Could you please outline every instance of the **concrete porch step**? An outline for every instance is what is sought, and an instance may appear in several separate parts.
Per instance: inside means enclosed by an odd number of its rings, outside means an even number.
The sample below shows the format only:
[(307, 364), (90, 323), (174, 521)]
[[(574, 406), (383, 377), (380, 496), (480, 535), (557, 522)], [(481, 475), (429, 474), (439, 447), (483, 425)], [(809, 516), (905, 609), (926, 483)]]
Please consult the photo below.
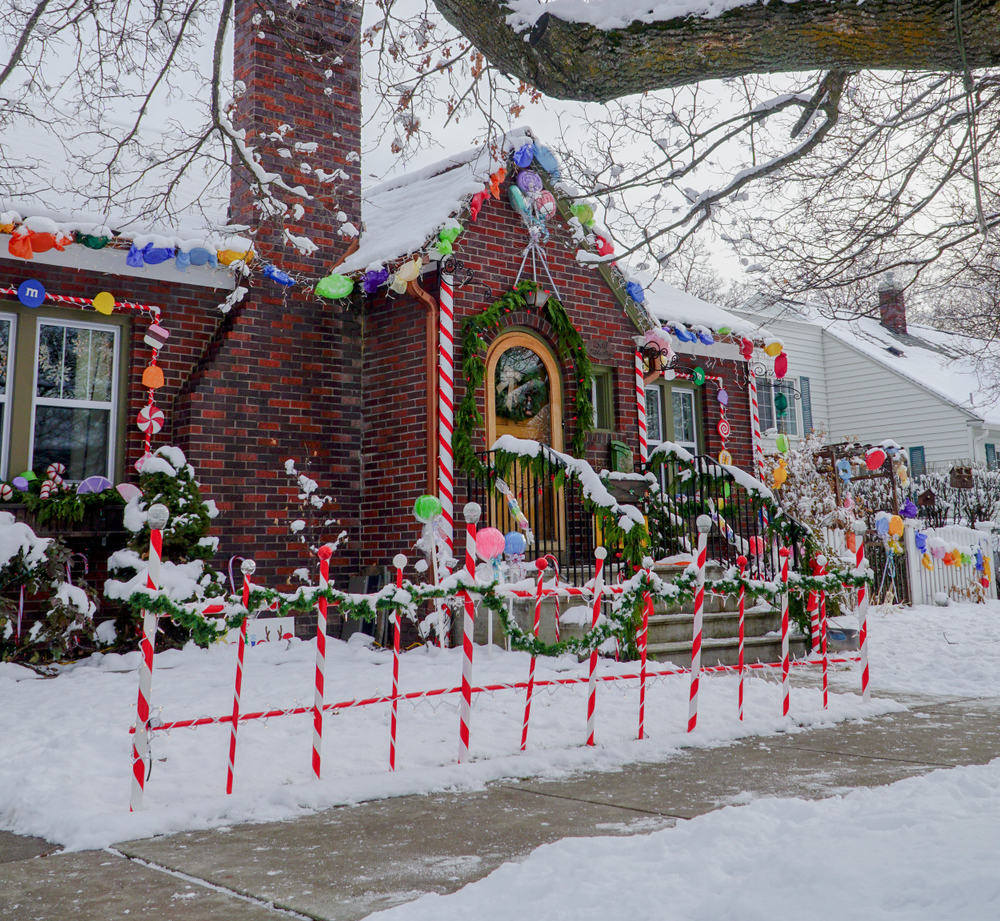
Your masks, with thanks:
[[(707, 638), (703, 636), (701, 666), (738, 665), (738, 640), (731, 638)], [(746, 664), (758, 662), (772, 663), (781, 661), (781, 636), (758, 636), (744, 639), (744, 660)], [(647, 649), (648, 657), (687, 668), (691, 666), (691, 653), (692, 643), (690, 639), (685, 642), (650, 643)], [(805, 654), (807, 646), (806, 638), (793, 634), (789, 644), (791, 657), (798, 657)]]
[[(664, 615), (655, 615), (649, 618), (649, 643), (690, 642), (693, 630), (693, 614), (680, 613)], [(703, 614), (703, 638), (738, 638), (739, 622), (738, 612), (719, 612)], [(780, 629), (780, 613), (769, 609), (765, 611), (746, 612), (744, 629), (745, 637), (758, 637)]]

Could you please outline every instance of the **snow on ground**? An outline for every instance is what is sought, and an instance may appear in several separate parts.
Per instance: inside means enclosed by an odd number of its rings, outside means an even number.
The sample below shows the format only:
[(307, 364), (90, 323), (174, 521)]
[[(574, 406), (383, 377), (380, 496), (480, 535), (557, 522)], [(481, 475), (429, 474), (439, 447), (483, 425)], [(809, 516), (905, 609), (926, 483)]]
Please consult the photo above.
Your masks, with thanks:
[(1000, 912), (1000, 854), (995, 847), (1000, 820), (1000, 759), (986, 765), (943, 770), (878, 788), (860, 788), (845, 795), (811, 802), (795, 798), (770, 798), (719, 810), (647, 835), (564, 839), (538, 848), (522, 863), (506, 863), (487, 877), (445, 897), (433, 894), (370, 916), (373, 921), (488, 921), (532, 916), (550, 921), (621, 918), (662, 921), (768, 921), (773, 918), (800, 917), (816, 921), (851, 919), (995, 920)]
[[(472, 719), (471, 764), (458, 766), (458, 695), (401, 703), (396, 773), (387, 772), (389, 709), (388, 703), (326, 715), (323, 780), (310, 779), (311, 716), (307, 714), (240, 724), (234, 795), (224, 795), (230, 726), (217, 725), (155, 733), (152, 745), (153, 765), (143, 813), (128, 814), (131, 738), (127, 729), (135, 720), (138, 652), (126, 656), (100, 655), (66, 668), (56, 679), (41, 679), (22, 667), (0, 664), (0, 739), (17, 741), (0, 747), (0, 828), (41, 836), (74, 849), (101, 847), (120, 840), (250, 820), (276, 820), (311, 810), (373, 798), (447, 789), (472, 789), (501, 776), (558, 776), (581, 769), (610, 769), (631, 761), (664, 759), (683, 745), (712, 745), (750, 734), (806, 730), (813, 725), (901, 709), (902, 705), (883, 698), (865, 707), (856, 695), (857, 666), (837, 673), (829, 713), (823, 712), (817, 687), (792, 687), (792, 723), (780, 718), (780, 690), (774, 679), (751, 678), (746, 694), (745, 723), (736, 722), (737, 678), (732, 675), (702, 679), (699, 727), (693, 736), (687, 735), (688, 677), (653, 680), (646, 691), (646, 740), (636, 741), (638, 694), (636, 681), (601, 684), (598, 692), (596, 749), (585, 748), (586, 686), (535, 692), (527, 754), (518, 753), (525, 692), (503, 691), (477, 695)], [(932, 694), (1000, 695), (1000, 603), (871, 612), (870, 625), (872, 688)], [(157, 655), (153, 681), (153, 713), (166, 721), (231, 712), (236, 646), (216, 645), (209, 649), (170, 650)], [(247, 649), (242, 696), (242, 712), (312, 704), (315, 643), (298, 641), (261, 644)], [(330, 640), (327, 657), (327, 702), (390, 693), (391, 653)], [(460, 684), (461, 651), (417, 649), (402, 656), (401, 692)], [(528, 656), (476, 647), (474, 681), (479, 684), (525, 680)], [(572, 658), (539, 660), (535, 680), (584, 674), (586, 669)], [(601, 670), (637, 671), (637, 665), (602, 662)]]

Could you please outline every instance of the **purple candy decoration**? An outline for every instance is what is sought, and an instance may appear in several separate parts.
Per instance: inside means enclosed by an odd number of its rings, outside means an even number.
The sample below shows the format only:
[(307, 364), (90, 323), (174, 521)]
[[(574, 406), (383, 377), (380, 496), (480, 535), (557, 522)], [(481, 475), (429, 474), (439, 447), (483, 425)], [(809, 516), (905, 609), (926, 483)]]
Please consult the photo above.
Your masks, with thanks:
[(126, 258), (126, 262), (128, 266), (137, 268), (144, 266), (142, 251), (133, 244), (130, 248)]
[(522, 170), (517, 177), (517, 185), (523, 192), (529, 195), (533, 195), (543, 190), (543, 183), (541, 178), (537, 173), (532, 170)]
[(729, 399), (728, 392), (724, 389), (720, 388), (717, 394), (717, 399), (719, 403), (723, 406), (728, 406)]
[(533, 144), (527, 143), (520, 147), (514, 152), (513, 157), (515, 164), (520, 168), (525, 168), (531, 165), (535, 155), (535, 150)]
[(918, 515), (918, 509), (909, 497), (901, 508), (900, 513), (901, 517), (908, 519), (915, 519)]
[(366, 294), (373, 295), (378, 291), (379, 287), (385, 283), (388, 279), (389, 273), (387, 269), (383, 268), (378, 270), (369, 270), (365, 273), (362, 284), (363, 289)]
[(29, 487), (29, 482), (24, 476), (18, 476), (13, 479), (12, 484), (14, 488), (22, 492), (28, 491)]
[(714, 344), (714, 339), (711, 334), (704, 330), (698, 331), (698, 339), (704, 344), (709, 346)]
[(112, 482), (105, 477), (100, 475), (93, 475), (83, 480), (79, 485), (77, 489), (77, 494), (82, 495), (92, 493), (96, 494), (112, 488)]

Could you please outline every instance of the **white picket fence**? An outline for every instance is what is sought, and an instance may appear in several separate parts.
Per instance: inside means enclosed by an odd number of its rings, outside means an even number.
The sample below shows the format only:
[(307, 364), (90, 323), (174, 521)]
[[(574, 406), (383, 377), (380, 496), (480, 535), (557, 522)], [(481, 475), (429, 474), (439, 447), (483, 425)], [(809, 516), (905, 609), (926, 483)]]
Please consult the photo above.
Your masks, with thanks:
[[(940, 559), (933, 559), (933, 570), (927, 570), (921, 563), (922, 553), (917, 549), (915, 539), (919, 528), (914, 522), (906, 521), (904, 531), (905, 569), (909, 582), (911, 604), (934, 604), (936, 596), (945, 596), (954, 600), (996, 600), (998, 596), (992, 542), (990, 534), (971, 528), (954, 525), (933, 529), (924, 529), (923, 533), (929, 538), (936, 537), (944, 541), (948, 550), (958, 547), (966, 551), (979, 547), (991, 566), (991, 570), (988, 587), (980, 584), (983, 574), (976, 569), (975, 564), (946, 566)], [(824, 529), (824, 541), (838, 556), (853, 555), (847, 548), (846, 535), (843, 529)], [(899, 557), (896, 566), (901, 578), (903, 573), (904, 560)]]

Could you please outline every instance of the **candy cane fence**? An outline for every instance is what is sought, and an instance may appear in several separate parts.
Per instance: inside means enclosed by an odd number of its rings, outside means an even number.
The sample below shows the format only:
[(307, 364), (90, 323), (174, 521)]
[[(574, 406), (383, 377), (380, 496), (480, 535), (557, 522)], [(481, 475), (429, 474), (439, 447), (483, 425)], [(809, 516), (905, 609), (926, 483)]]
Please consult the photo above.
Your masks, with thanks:
[[(649, 668), (646, 660), (648, 620), (654, 609), (650, 590), (643, 592), (643, 627), (639, 640), (641, 660), (639, 672), (597, 675), (598, 650), (592, 651), (586, 675), (537, 681), (532, 657), (528, 680), (472, 686), (472, 608), (475, 591), (474, 552), (476, 510), (467, 508), (467, 586), (460, 590), (466, 605), (466, 632), (463, 641), (462, 685), (399, 693), (399, 643), (401, 622), (399, 609), (394, 616), (393, 677), (391, 694), (326, 703), (324, 699), (325, 631), (317, 641), (316, 687), (313, 705), (244, 712), (240, 709), (247, 617), (241, 621), (232, 714), (167, 721), (149, 721), (155, 617), (146, 617), (137, 720), (133, 728), (133, 782), (130, 810), (142, 809), (147, 758), (147, 739), (155, 732), (211, 725), (231, 724), (226, 793), (233, 792), (239, 723), (311, 713), (313, 723), (312, 774), (319, 778), (323, 714), (388, 703), (391, 710), (389, 756), (389, 770), (395, 770), (399, 700), (415, 701), (460, 695), (460, 761), (467, 760), (472, 695), (510, 690), (526, 690), (525, 716), (522, 728), (521, 751), (525, 750), (532, 697), (538, 690), (587, 684), (586, 745), (594, 745), (597, 683), (639, 681), (639, 739), (645, 736), (645, 691), (648, 680), (687, 675), (691, 677), (691, 707), (687, 731), (693, 731), (697, 722), (698, 683), (701, 675), (737, 673), (740, 679), (739, 718), (743, 717), (743, 686), (745, 674), (781, 668), (782, 714), (788, 715), (788, 674), (793, 667), (823, 664), (823, 709), (828, 707), (827, 669), (830, 664), (862, 663), (862, 693), (868, 691), (867, 646), (859, 656), (828, 657), (826, 649), (826, 617), (825, 592), (819, 595), (822, 660), (818, 663), (814, 657), (791, 661), (788, 655), (787, 614), (787, 590), (782, 596), (782, 657), (780, 662), (747, 664), (741, 652), (738, 665), (701, 666), (699, 644), (694, 644), (691, 668), (669, 665)], [(537, 618), (543, 598), (585, 597), (593, 601), (592, 629), (598, 626), (602, 601), (621, 593), (624, 586), (603, 583), (603, 564), (607, 552), (600, 548), (596, 551), (597, 573), (593, 583), (581, 588), (573, 586), (544, 587), (543, 580), (546, 567), (540, 559), (538, 580), (534, 593), (512, 587), (499, 590), (510, 598), (534, 598)], [(699, 543), (699, 576), (695, 608), (703, 610), (706, 531), (701, 531)], [(148, 587), (155, 591), (158, 581), (158, 529), (152, 529)], [(243, 605), (248, 608), (253, 560), (243, 561)], [(394, 560), (397, 570), (397, 590), (401, 590), (405, 557), (398, 555)], [(782, 582), (787, 586), (788, 549), (782, 548)], [(325, 558), (320, 552), (320, 578), (328, 578), (329, 553)], [(740, 593), (741, 639), (744, 591)], [(322, 618), (325, 599), (317, 599)], [(859, 550), (859, 569), (863, 568), (863, 550)], [(695, 623), (695, 637), (700, 635), (700, 624)]]

